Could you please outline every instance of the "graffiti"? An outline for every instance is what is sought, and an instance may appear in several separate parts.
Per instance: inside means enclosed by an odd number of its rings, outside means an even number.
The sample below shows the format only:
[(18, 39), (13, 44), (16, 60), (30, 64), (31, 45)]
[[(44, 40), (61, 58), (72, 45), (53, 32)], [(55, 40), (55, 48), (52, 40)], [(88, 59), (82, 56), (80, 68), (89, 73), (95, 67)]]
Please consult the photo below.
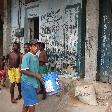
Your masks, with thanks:
[(111, 62), (112, 64), (111, 49), (111, 24), (110, 20), (109, 15), (103, 15), (102, 18), (102, 24), (103, 22), (102, 27), (102, 31), (101, 32), (102, 34), (100, 38), (101, 43), (100, 46), (100, 73), (103, 77), (102, 78), (103, 80), (107, 79), (105, 80), (108, 81), (110, 76), (111, 76), (112, 70), (111, 69), (112, 65)]
[(40, 31), (41, 35), (43, 34), (47, 34), (56, 33), (60, 30), (60, 21), (62, 20), (62, 16), (59, 8), (58, 10), (54, 11), (50, 11), (50, 12), (45, 14), (41, 16), (41, 27), (40, 25), (41, 33)]
[(62, 19), (62, 15), (58, 14), (60, 13), (60, 9), (55, 10), (57, 11), (52, 11), (52, 7), (51, 10), (51, 11), (41, 16), (41, 23), (42, 21), (51, 22), (51, 21), (54, 22), (58, 21)]
[(56, 69), (60, 70), (60, 71), (65, 73), (63, 74), (69, 73), (67, 74), (72, 74), (72, 76), (75, 76), (77, 73), (79, 65), (79, 60), (80, 56), (79, 55), (80, 50), (79, 43), (81, 42), (79, 38), (80, 38), (79, 35), (79, 13), (81, 8), (80, 6), (81, 4), (77, 5), (74, 5), (66, 6), (65, 10), (58, 9), (56, 10), (52, 10), (51, 8), (51, 11), (47, 12), (41, 16), (40, 30), (40, 34), (41, 40), (42, 41), (46, 43), (46, 49), (48, 53), (49, 58), (49, 62), (51, 62), (52, 66), (56, 67)]
[(29, 4), (28, 3), (39, 1), (37, 0), (25, 0), (25, 4)]
[(89, 39), (87, 40), (86, 41), (86, 51), (88, 51), (89, 55), (89, 57), (93, 55), (91, 54), (92, 52), (91, 51), (93, 50), (92, 43), (94, 43), (93, 36), (91, 36), (87, 38)]
[[(19, 38), (15, 36), (15, 34), (16, 28), (12, 28), (11, 37), (11, 41), (12, 43), (11, 44), (14, 42), (16, 42), (20, 43), (21, 49), (21, 53), (24, 53), (24, 48), (23, 50), (24, 46), (24, 38), (23, 37), (19, 37)], [(9, 46), (11, 47), (13, 45), (11, 45)], [(11, 50), (12, 48), (9, 49)]]

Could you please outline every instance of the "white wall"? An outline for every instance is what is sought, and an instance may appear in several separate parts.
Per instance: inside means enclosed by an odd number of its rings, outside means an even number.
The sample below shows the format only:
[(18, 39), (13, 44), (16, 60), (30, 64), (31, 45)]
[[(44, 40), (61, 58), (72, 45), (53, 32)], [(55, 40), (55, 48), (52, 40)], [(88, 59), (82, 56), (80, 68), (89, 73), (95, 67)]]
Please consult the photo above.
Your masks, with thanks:
[[(47, 49), (49, 52), (50, 58), (54, 60), (59, 62), (59, 59), (62, 59), (63, 57), (63, 62), (67, 64), (74, 64), (75, 67), (76, 65), (76, 60), (77, 62), (76, 55), (81, 51), (78, 51), (78, 41), (80, 41), (80, 39), (79, 39), (81, 36), (79, 27), (81, 27), (81, 26), (78, 19), (79, 17), (79, 10), (82, 6), (82, 0), (40, 0), (36, 2), (29, 4), (26, 6), (23, 5), (22, 7), (21, 20), (21, 27), (25, 27), (25, 40), (29, 41), (28, 40), (28, 18), (37, 17), (39, 16), (39, 41), (45, 42), (47, 47)], [(14, 41), (18, 38), (15, 38), (14, 33), (16, 28), (18, 28), (18, 18), (17, 20), (18, 14), (18, 0), (13, 0), (12, 5), (12, 18), (11, 22), (12, 32), (12, 41)], [(24, 40), (21, 36), (21, 42), (23, 46)], [(67, 54), (68, 50), (71, 54)], [(67, 57), (66, 59), (64, 56), (65, 54)], [(56, 57), (58, 54), (58, 59)], [(78, 64), (80, 63), (79, 61)], [(58, 62), (58, 64), (57, 67), (59, 64)], [(74, 72), (73, 75), (75, 74)]]
[[(21, 43), (21, 49), (22, 47), (21, 52), (23, 52), (24, 38), (22, 37), (19, 38), (15, 37), (15, 31), (18, 27), (19, 29), (18, 21), (18, 14), (19, 6), (19, 2), (18, 1), (20, 0), (12, 0), (11, 9), (11, 38), (12, 42), (16, 41)], [(24, 23), (25, 11), (24, 0), (22, 0), (23, 3), (21, 5), (21, 15), (19, 17), (21, 17), (20, 22), (20, 28), (24, 28)]]

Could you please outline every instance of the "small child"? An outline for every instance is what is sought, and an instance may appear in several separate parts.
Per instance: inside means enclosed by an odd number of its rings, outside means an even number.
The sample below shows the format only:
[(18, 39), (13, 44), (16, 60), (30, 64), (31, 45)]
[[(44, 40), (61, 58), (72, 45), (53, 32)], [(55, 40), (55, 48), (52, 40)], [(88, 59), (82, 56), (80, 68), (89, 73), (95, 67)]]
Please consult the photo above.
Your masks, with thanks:
[[(47, 52), (43, 49), (45, 49), (45, 43), (39, 43), (39, 47), (40, 51), (38, 58), (39, 56), (39, 73), (42, 74), (47, 73), (48, 69), (47, 68), (46, 63), (48, 63), (48, 57)], [(43, 98), (41, 99), (46, 99), (46, 93), (44, 85), (40, 82), (40, 85), (41, 91), (39, 92), (43, 94)]]
[(5, 87), (6, 74), (5, 67), (5, 56), (1, 56), (0, 59), (0, 84), (2, 81), (2, 86)]
[(39, 46), (37, 42), (33, 41), (32, 40), (30, 47), (30, 52), (26, 53), (23, 57), (22, 59), (21, 70), (22, 75), (21, 76), (21, 83), (22, 97), (24, 102), (22, 112), (35, 112), (35, 105), (40, 102), (39, 101), (37, 94), (37, 89), (38, 89), (40, 85), (39, 80), (41, 80), (41, 74), (39, 74), (39, 61), (36, 55), (37, 51), (38, 53), (39, 47)]

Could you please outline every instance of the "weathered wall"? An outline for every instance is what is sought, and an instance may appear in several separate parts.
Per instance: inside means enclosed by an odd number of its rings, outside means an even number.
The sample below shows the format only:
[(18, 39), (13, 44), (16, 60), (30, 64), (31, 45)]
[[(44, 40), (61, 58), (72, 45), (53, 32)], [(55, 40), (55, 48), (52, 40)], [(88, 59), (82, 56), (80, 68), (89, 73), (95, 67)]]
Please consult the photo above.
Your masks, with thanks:
[(96, 76), (97, 64), (97, 58), (98, 42), (98, 33), (99, 17), (99, 0), (87, 0), (86, 13), (86, 36), (85, 51), (85, 79), (94, 80), (96, 80)]
[[(80, 48), (81, 38), (81, 0), (80, 1), (74, 0), (68, 1), (70, 0), (59, 0), (55, 1), (55, 0), (51, 2), (46, 0), (46, 3), (45, 1), (41, 2), (39, 10), (40, 10), (40, 16), (39, 14), (40, 20), (40, 32), (40, 41), (47, 43), (46, 45), (49, 57), (49, 61), (51, 62), (52, 60), (56, 62), (56, 68), (60, 70), (64, 71), (64, 74), (74, 76), (78, 74), (80, 70), (80, 54), (81, 46)], [(78, 73), (75, 72), (76, 68)], [(70, 70), (71, 68), (71, 72), (70, 74)]]
[[(20, 28), (24, 28), (24, 23), (25, 11), (24, 0), (21, 1), (23, 2), (19, 2), (19, 0), (12, 0), (11, 7), (11, 42), (12, 42), (16, 41), (20, 43), (21, 47), (21, 52), (23, 53), (24, 38), (25, 37), (16, 37), (15, 34), (16, 29)], [(11, 46), (11, 43), (10, 44)]]
[[(76, 75), (75, 72), (76, 71), (80, 70), (80, 64), (81, 64), (80, 60), (81, 56), (80, 53), (81, 47), (80, 49), (81, 43), (81, 18), (82, 4), (82, 0), (53, 0), (42, 0), (35, 3), (33, 5), (31, 4), (24, 6), (24, 1), (22, 1), (21, 8), (21, 12), (19, 20), (20, 25), (21, 29), (23, 26), (25, 29), (25, 37), (20, 38), (20, 40), (16, 37), (15, 36), (15, 31), (18, 27), (18, 10), (19, 6), (18, 4), (18, 0), (12, 0), (11, 10), (11, 34), (11, 38), (7, 38), (9, 40), (8, 44), (4, 44), (4, 49), (5, 52), (9, 51), (9, 42), (17, 41), (20, 41), (23, 47), (24, 41), (28, 41), (29, 38), (27, 34), (29, 33), (28, 26), (28, 19), (31, 18), (40, 16), (39, 17), (39, 40), (48, 44), (46, 44), (47, 52), (48, 50), (50, 57), (51, 62), (53, 60), (52, 59), (56, 61), (57, 65), (56, 64), (57, 68), (61, 68), (65, 69), (65, 73), (63, 74), (66, 74), (68, 68), (68, 72), (72, 72), (68, 75)], [(85, 54), (85, 79), (89, 79), (94, 80), (96, 79), (97, 59), (97, 54), (98, 38), (98, 34), (99, 14), (99, 0), (87, 0), (86, 13), (86, 33)], [(8, 28), (10, 25), (10, 18), (8, 18), (8, 20), (9, 21), (5, 21), (4, 27), (4, 31), (8, 32), (4, 35), (4, 43), (6, 42), (6, 37), (10, 35), (10, 28)], [(10, 14), (10, 13), (6, 13), (5, 15), (5, 19), (4, 20), (7, 20), (8, 14)]]
[[(82, 0), (43, 0), (32, 3), (31, 3), (24, 6), (24, 1), (22, 1), (21, 8), (21, 20), (19, 19), (21, 24), (20, 27), (24, 27), (25, 29), (25, 33), (24, 39), (22, 38), (19, 40), (23, 46), (24, 41), (27, 42), (29, 41), (30, 37), (29, 38), (30, 33), (29, 30), (30, 26), (29, 23), (29, 19), (33, 18), (34, 17), (39, 17), (39, 41), (45, 42), (46, 44), (46, 49), (48, 52), (49, 57), (49, 61), (53, 61), (56, 62), (56, 66), (58, 69), (62, 69), (63, 68), (65, 74), (72, 76), (79, 74), (80, 68), (80, 63), (81, 53), (80, 55), (81, 49), (81, 18), (82, 4)], [(15, 32), (15, 29), (18, 28), (18, 4), (17, 0), (13, 0), (12, 4), (11, 13), (11, 29), (12, 27), (11, 36), (11, 41), (18, 41), (18, 38), (14, 36)], [(77, 74), (76, 72), (77, 70)]]
[(4, 0), (4, 19), (3, 32), (3, 55), (6, 55), (10, 50), (11, 36), (11, 12), (10, 8), (11, 4), (11, 0)]
[(98, 66), (99, 64), (98, 68), (99, 66), (98, 70), (99, 76), (101, 81), (107, 82), (109, 82), (107, 81), (112, 82), (112, 10), (111, 12), (112, 8), (112, 4), (111, 0), (106, 0), (108, 1), (102, 0), (99, 2), (101, 3), (100, 6), (100, 15), (99, 34), (100, 34), (99, 37), (99, 50), (98, 54), (100, 58), (98, 58)]
[(3, 55), (3, 21), (0, 16), (0, 55)]

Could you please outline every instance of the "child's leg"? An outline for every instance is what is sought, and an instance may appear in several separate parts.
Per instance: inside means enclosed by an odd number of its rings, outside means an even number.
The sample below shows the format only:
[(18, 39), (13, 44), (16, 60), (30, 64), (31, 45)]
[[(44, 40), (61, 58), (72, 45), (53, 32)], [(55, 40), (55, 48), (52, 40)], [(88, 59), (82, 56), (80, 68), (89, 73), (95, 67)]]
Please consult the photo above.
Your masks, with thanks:
[(1, 71), (0, 72), (0, 85), (2, 85), (3, 75)]
[(11, 101), (12, 103), (16, 103), (16, 100), (14, 98), (14, 91), (15, 83), (11, 83), (10, 90), (11, 97)]
[(5, 83), (6, 79), (4, 77), (3, 79), (2, 86), (5, 87), (6, 87)]
[(4, 74), (2, 81), (2, 86), (5, 87), (6, 85), (5, 84), (6, 78), (6, 74)]
[(28, 108), (29, 112), (35, 112), (35, 105), (31, 106), (29, 106), (29, 110)]
[(46, 92), (45, 87), (42, 83), (42, 88), (43, 98), (41, 99), (46, 99)]
[(15, 99), (18, 100), (22, 98), (21, 92), (21, 88), (20, 77), (20, 72), (19, 68), (15, 68), (14, 70), (15, 74), (15, 78), (18, 88), (19, 95), (17, 95), (19, 96)]
[(16, 99), (16, 100), (20, 100), (22, 98), (21, 91), (21, 83), (17, 83), (19, 95), (18, 96)]
[(46, 99), (46, 92), (44, 84), (42, 84), (41, 80), (40, 82), (40, 86), (42, 94), (43, 94), (43, 98), (41, 99)]
[(23, 105), (22, 112), (28, 112), (28, 110), (29, 106), (27, 106)]
[[(31, 85), (26, 83), (26, 82), (21, 81), (22, 97), (24, 102), (24, 105), (28, 105), (29, 107), (28, 108), (28, 112), (35, 112), (35, 106), (39, 101), (38, 100), (37, 91), (36, 93), (36, 88), (35, 88)], [(23, 108), (23, 110), (26, 110), (24, 108)], [(23, 111), (23, 112), (24, 112), (24, 111)]]

